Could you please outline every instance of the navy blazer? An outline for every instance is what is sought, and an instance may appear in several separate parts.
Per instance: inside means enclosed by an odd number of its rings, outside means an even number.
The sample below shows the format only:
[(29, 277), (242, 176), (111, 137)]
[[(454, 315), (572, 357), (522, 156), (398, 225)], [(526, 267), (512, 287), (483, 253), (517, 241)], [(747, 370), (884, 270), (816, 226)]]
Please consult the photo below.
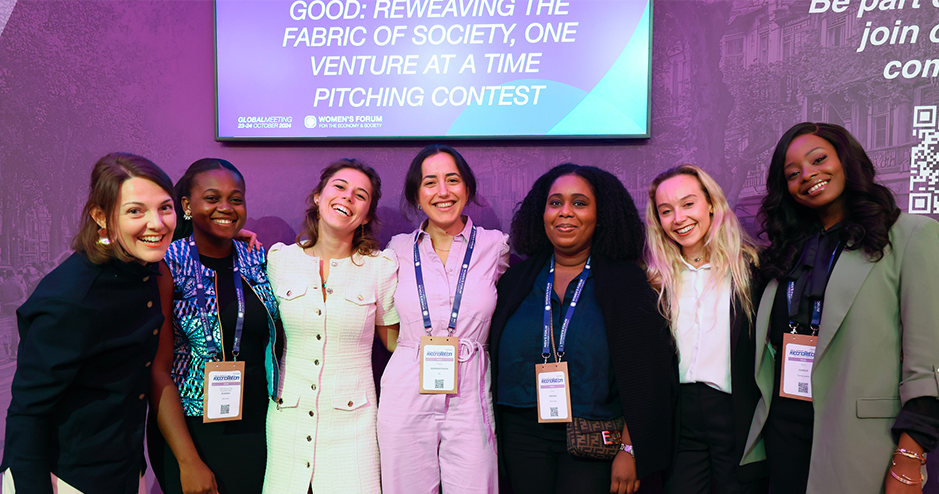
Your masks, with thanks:
[(17, 323), (21, 339), (7, 420), (2, 470), (10, 468), (18, 492), (52, 494), (50, 472), (84, 493), (132, 494), (138, 491), (139, 477), (144, 467), (143, 442), (151, 364), (158, 347), (158, 332), (163, 322), (155, 264), (148, 267), (135, 262), (126, 263), (115, 260), (99, 265), (94, 264), (82, 253), (75, 253), (43, 279), (27, 302), (17, 310)]
[[(640, 479), (668, 467), (672, 459), (675, 409), (678, 393), (677, 355), (667, 323), (657, 310), (657, 296), (648, 283), (644, 271), (634, 262), (613, 260), (594, 254), (592, 258), (592, 269), (596, 287), (596, 296), (601, 309), (625, 420), (635, 451), (637, 475)], [(491, 323), (490, 342), (493, 398), (498, 403), (498, 367), (501, 336), (507, 322), (531, 290), (538, 273), (550, 259), (551, 251), (547, 250), (509, 268), (497, 286), (499, 297)]]

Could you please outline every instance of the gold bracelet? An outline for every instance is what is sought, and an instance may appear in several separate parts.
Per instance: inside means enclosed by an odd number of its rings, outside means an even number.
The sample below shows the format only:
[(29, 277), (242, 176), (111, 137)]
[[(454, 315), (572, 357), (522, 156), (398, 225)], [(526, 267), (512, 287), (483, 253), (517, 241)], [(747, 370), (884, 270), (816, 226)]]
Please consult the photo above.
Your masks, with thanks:
[(899, 448), (894, 452), (894, 456), (899, 455), (912, 459), (916, 459), (920, 461), (921, 465), (925, 465), (926, 461), (926, 454), (924, 453), (921, 455), (915, 452), (903, 448)]
[(910, 478), (905, 475), (899, 475), (892, 470), (894, 469), (890, 469), (889, 472), (892, 477), (898, 481), (906, 485), (916, 485), (920, 484), (926, 480), (924, 476), (921, 472), (921, 480), (918, 482)]

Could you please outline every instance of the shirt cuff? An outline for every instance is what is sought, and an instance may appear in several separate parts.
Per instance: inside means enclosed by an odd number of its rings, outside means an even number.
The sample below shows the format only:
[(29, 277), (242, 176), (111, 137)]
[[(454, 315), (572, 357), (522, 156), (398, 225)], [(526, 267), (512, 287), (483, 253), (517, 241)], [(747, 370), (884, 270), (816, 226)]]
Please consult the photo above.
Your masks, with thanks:
[(933, 452), (939, 445), (939, 400), (932, 397), (920, 397), (908, 401), (898, 415), (892, 429), (893, 441), (898, 442), (901, 434), (905, 432), (927, 452)]

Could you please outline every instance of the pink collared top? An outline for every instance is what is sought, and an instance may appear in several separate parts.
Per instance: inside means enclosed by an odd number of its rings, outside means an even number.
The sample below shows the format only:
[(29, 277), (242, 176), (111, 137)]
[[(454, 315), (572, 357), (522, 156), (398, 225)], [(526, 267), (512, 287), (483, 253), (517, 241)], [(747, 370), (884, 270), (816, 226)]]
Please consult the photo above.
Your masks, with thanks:
[[(398, 285), (394, 296), (395, 306), (401, 322), (398, 344), (409, 346), (419, 344), (420, 339), (425, 333), (418, 294), (413, 259), (413, 242), (418, 234), (422, 273), (426, 289), (426, 295), (434, 336), (446, 336), (451, 311), (461, 266), (473, 224), (468, 216), (464, 229), (455, 236), (445, 266), (434, 250), (430, 236), (421, 228), (417, 232), (395, 235), (387, 246), (394, 251), (398, 261)], [(488, 230), (477, 227), (476, 245), (471, 259), (454, 336), (485, 344), (488, 338), (491, 318), (497, 302), (496, 283), (508, 266), (509, 254), (508, 235), (496, 230)]]

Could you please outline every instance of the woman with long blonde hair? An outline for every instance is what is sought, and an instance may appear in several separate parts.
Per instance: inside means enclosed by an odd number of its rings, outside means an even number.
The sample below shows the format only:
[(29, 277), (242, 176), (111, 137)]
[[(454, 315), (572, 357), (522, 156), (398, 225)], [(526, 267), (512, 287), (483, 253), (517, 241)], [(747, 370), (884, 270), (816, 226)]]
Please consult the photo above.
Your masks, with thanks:
[(647, 277), (658, 294), (659, 310), (669, 322), (679, 354), (680, 401), (679, 410), (680, 436), (672, 477), (666, 482), (666, 491), (672, 493), (708, 493), (714, 480), (721, 493), (748, 493), (765, 492), (765, 462), (739, 467), (750, 423), (759, 393), (753, 375), (754, 350), (752, 332), (754, 290), (758, 284), (752, 275), (758, 263), (757, 249), (738, 221), (717, 182), (698, 166), (683, 164), (660, 173), (651, 183), (646, 214), (647, 235), (646, 250)]

